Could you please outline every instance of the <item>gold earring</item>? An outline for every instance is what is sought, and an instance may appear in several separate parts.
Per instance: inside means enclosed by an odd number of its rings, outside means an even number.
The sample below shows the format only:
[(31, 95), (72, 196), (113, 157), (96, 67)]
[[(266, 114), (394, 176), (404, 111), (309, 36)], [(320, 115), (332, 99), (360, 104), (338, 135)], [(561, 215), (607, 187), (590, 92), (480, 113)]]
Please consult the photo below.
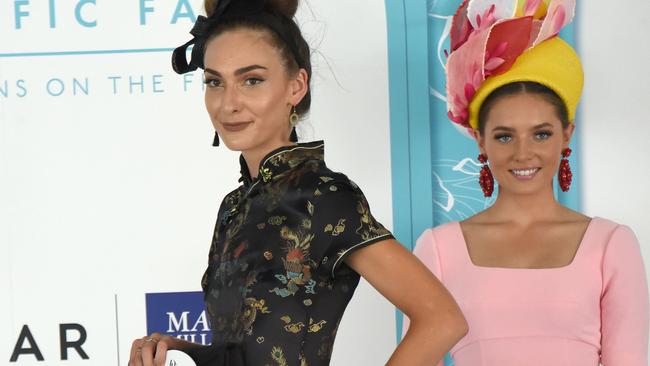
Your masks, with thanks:
[(299, 115), (296, 110), (296, 108), (297, 107), (293, 106), (291, 115), (290, 116), (290, 120), (291, 126), (296, 126), (299, 120)]

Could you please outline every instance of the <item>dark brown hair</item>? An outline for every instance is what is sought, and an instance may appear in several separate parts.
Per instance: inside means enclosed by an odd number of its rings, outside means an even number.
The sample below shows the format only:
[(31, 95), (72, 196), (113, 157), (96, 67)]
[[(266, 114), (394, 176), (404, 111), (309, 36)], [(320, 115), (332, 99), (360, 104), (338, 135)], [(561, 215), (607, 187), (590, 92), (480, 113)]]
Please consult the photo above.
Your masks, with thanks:
[(520, 94), (532, 94), (541, 96), (554, 107), (556, 113), (562, 124), (562, 127), (566, 129), (569, 125), (568, 111), (566, 105), (556, 92), (544, 85), (536, 82), (526, 81), (519, 81), (506, 84), (494, 90), (484, 101), (479, 111), (478, 122), (478, 128), (482, 136), (485, 131), (485, 125), (487, 117), (491, 109), (497, 101), (504, 97)]
[[(211, 39), (227, 31), (243, 28), (247, 29), (263, 31), (267, 33), (273, 45), (279, 50), (283, 60), (284, 65), (289, 74), (296, 74), (301, 67), (306, 70), (310, 84), (312, 72), (310, 57), (310, 49), (301, 32), (298, 26), (293, 19), (298, 7), (298, 0), (266, 0), (265, 11), (276, 17), (281, 28), (283, 36), (287, 38), (286, 40), (268, 25), (263, 22), (256, 21), (252, 18), (229, 19), (218, 25), (213, 31), (209, 38)], [(296, 110), (300, 115), (304, 115), (309, 111), (311, 103), (311, 86), (301, 101), (296, 106)], [(207, 17), (212, 14), (218, 4), (219, 0), (204, 0), (204, 5)], [(287, 42), (292, 42), (295, 47), (296, 56)], [(246, 0), (233, 0), (236, 1), (248, 1)]]

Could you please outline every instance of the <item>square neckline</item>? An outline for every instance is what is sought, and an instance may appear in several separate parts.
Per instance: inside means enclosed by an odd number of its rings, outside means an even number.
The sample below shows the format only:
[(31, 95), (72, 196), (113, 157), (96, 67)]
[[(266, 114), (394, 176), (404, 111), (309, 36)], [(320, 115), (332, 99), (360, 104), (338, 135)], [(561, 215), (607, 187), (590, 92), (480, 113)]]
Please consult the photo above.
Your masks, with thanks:
[(571, 269), (578, 260), (584, 246), (586, 239), (593, 229), (594, 223), (599, 217), (592, 217), (589, 221), (587, 226), (578, 245), (578, 247), (570, 263), (566, 265), (557, 267), (533, 268), (526, 268), (491, 266), (482, 266), (475, 264), (470, 255), (469, 250), (465, 236), (459, 220), (455, 222), (458, 233), (462, 243), (462, 252), (468, 264), (473, 268), (481, 270), (512, 271), (542, 271), (565, 270)]

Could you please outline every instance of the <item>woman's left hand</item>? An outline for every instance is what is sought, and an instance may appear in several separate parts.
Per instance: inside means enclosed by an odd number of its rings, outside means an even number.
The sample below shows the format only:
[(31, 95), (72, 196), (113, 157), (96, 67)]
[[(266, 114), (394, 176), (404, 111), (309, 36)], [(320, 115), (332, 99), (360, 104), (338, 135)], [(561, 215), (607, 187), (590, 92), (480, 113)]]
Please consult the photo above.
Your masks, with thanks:
[(173, 340), (168, 336), (163, 336), (157, 333), (155, 333), (150, 336), (144, 337), (134, 340), (132, 344), (128, 366), (163, 366), (166, 360), (166, 354), (170, 344)]

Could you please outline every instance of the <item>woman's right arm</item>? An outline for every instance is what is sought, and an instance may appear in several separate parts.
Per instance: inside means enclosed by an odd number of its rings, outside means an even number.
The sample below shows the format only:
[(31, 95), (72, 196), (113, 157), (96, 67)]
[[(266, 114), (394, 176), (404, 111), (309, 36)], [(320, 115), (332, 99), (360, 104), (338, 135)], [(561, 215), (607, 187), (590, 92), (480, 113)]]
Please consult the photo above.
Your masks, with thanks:
[[(432, 229), (427, 230), (419, 237), (413, 250), (413, 254), (434, 274), (436, 278), (442, 281), (442, 271), (438, 254), (435, 245), (435, 240)], [(405, 313), (403, 318), (402, 339), (407, 338), (411, 323), (410, 318)], [(440, 360), (435, 366), (444, 366), (444, 361)]]
[(445, 288), (418, 259), (395, 240), (388, 239), (358, 250), (349, 256), (346, 263), (410, 318), (410, 328), (386, 365), (431, 366), (443, 357), (447, 351), (467, 333), (467, 324), (458, 306)]

